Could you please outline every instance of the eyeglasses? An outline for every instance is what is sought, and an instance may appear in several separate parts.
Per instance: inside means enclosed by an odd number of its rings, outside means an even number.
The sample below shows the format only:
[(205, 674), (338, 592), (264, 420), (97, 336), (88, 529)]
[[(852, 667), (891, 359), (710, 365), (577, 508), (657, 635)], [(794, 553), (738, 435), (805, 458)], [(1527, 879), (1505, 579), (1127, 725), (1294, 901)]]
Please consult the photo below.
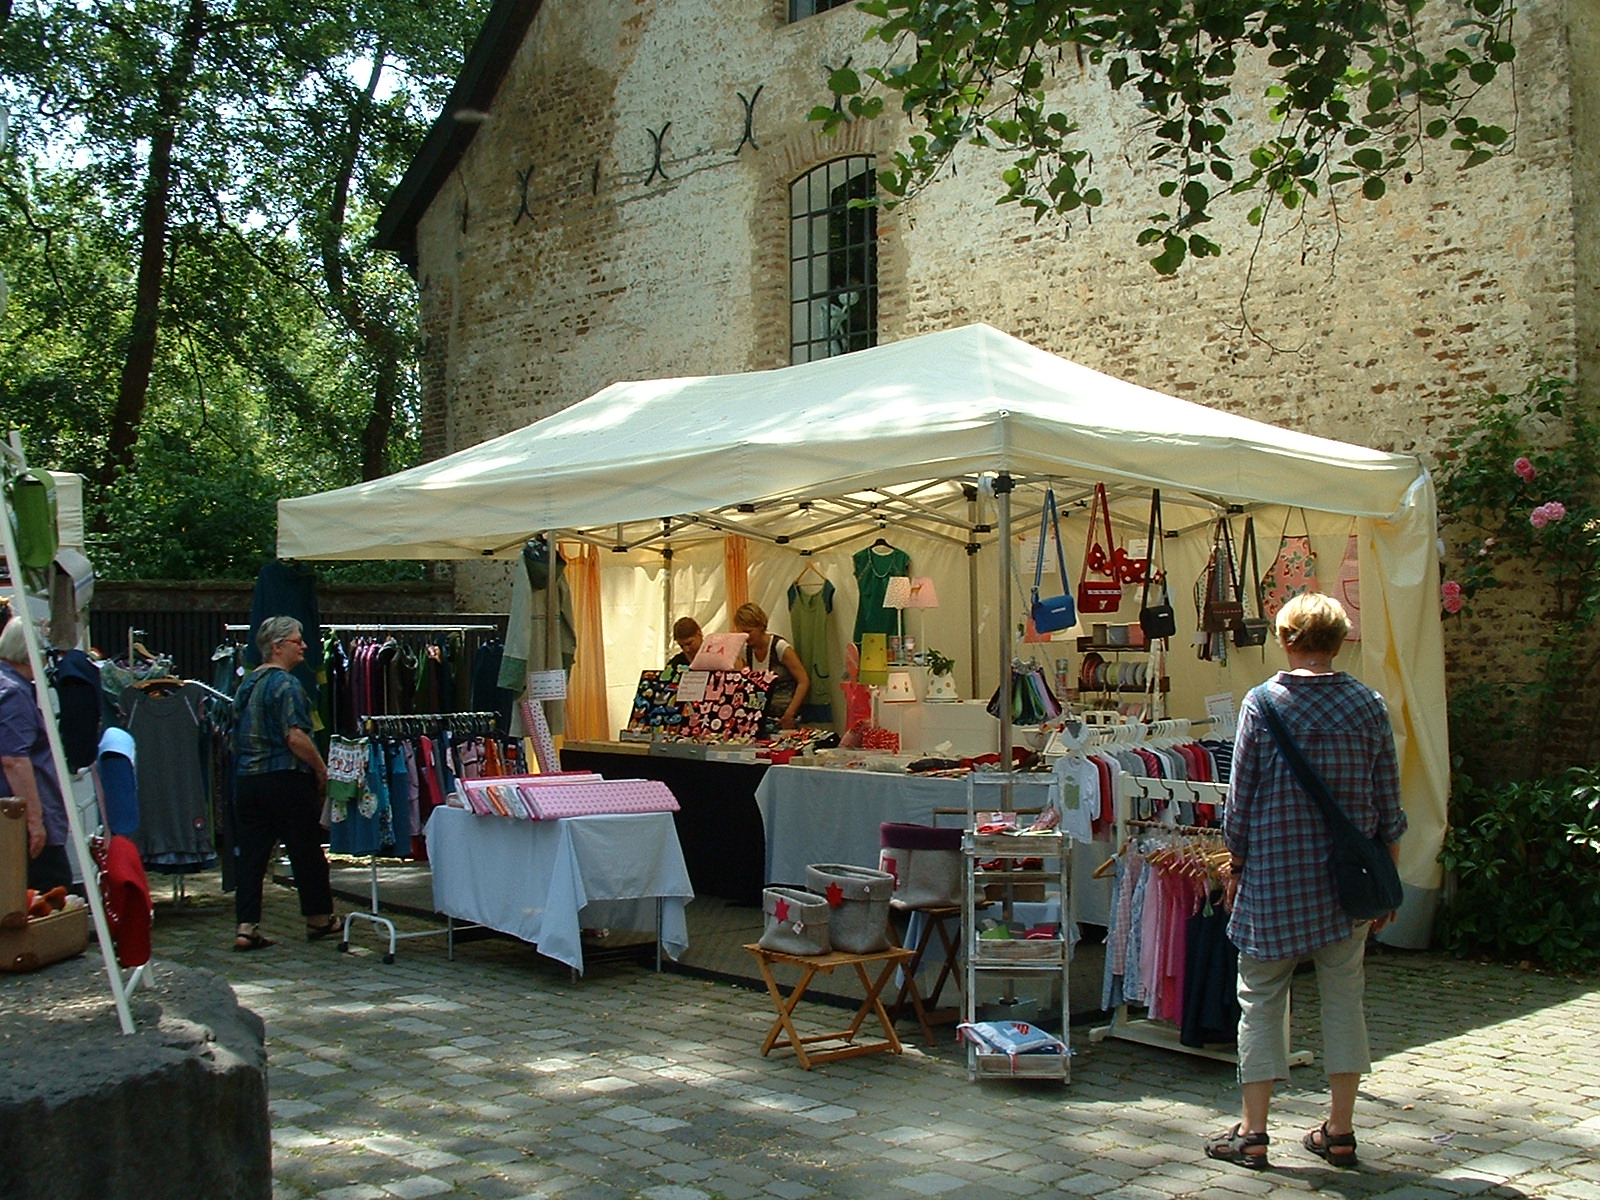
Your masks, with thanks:
[(278, 642), (279, 645), (287, 643), (292, 644), (298, 644), (303, 646), (306, 644), (304, 638), (299, 636), (281, 639)]

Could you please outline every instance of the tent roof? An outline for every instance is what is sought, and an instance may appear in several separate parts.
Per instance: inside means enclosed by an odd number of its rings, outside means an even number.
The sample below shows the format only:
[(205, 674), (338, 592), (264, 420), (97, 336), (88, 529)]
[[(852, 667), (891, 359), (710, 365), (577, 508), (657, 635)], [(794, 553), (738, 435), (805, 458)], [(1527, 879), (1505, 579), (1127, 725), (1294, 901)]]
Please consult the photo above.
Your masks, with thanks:
[[(380, 480), (279, 502), (279, 554), (292, 559), (463, 558), (509, 553), (537, 531), (608, 528), (637, 521), (782, 508), (795, 544), (814, 529), (793, 502), (883, 489), (932, 496), (925, 481), (973, 479), (983, 472), (1160, 487), (1211, 501), (1276, 503), (1368, 517), (1392, 517), (1423, 470), (1417, 460), (1290, 431), (1155, 392), (1071, 363), (985, 325), (971, 325), (829, 359), (765, 372), (619, 383), (530, 426)], [(710, 523), (736, 529), (738, 518)], [(843, 509), (867, 511), (865, 499)]]

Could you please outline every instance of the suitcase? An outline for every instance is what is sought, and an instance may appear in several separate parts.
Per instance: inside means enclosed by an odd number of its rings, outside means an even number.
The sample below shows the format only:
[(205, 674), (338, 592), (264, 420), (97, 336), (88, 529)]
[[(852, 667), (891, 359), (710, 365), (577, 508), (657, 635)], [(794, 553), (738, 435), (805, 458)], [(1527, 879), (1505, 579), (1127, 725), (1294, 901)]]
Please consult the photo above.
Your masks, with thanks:
[(0, 929), (20, 929), (27, 921), (27, 834), (25, 804), (21, 799), (9, 797), (0, 800)]
[(88, 942), (89, 908), (80, 898), (72, 897), (67, 906), (44, 917), (30, 920), (20, 929), (0, 929), (0, 970), (14, 972), (29, 972), (82, 953)]

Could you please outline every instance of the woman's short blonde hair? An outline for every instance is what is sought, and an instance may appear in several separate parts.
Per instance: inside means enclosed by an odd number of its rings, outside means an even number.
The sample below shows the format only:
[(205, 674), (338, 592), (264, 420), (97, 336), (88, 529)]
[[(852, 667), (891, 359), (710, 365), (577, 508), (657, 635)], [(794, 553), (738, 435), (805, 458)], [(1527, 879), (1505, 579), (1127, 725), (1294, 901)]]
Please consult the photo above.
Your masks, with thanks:
[(732, 624), (736, 630), (766, 629), (768, 622), (768, 615), (762, 607), (752, 602), (747, 602), (739, 607), (734, 614)]
[(1349, 632), (1350, 622), (1339, 600), (1319, 592), (1309, 592), (1291, 598), (1277, 614), (1275, 625), (1277, 634), (1283, 645), (1305, 652), (1333, 655), (1341, 648)]

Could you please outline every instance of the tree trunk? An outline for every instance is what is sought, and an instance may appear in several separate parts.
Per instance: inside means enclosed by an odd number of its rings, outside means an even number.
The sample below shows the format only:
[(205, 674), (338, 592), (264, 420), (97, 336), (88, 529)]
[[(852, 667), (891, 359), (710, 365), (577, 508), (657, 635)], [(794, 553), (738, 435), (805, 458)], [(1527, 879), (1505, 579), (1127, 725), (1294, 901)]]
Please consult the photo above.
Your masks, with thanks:
[[(131, 469), (147, 402), (158, 337), (169, 228), (169, 201), (173, 187), (172, 160), (178, 117), (189, 88), (197, 48), (205, 32), (207, 16), (204, 0), (192, 0), (166, 78), (159, 84), (158, 126), (152, 134), (140, 224), (140, 247), (133, 318), (116, 403), (109, 428), (106, 455), (96, 479), (102, 497), (122, 472)], [(109, 512), (101, 505), (96, 524), (103, 529), (109, 521)]]

